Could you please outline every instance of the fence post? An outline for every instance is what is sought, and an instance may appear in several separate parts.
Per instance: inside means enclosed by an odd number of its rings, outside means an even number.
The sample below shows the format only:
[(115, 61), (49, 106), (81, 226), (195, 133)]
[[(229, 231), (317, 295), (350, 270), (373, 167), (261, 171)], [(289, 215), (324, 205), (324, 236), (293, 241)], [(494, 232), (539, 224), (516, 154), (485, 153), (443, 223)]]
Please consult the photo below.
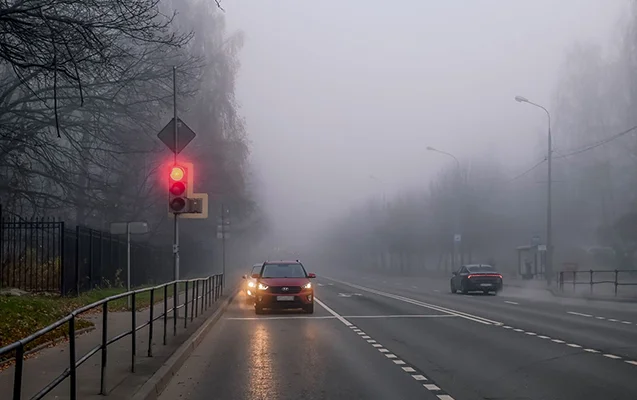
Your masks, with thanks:
[(573, 292), (575, 292), (576, 288), (576, 279), (577, 271), (573, 271)]
[(191, 308), (191, 314), (190, 312), (191, 322), (192, 322), (194, 314), (195, 314), (195, 309), (196, 307), (194, 306), (195, 296), (195, 289), (196, 281), (193, 282), (192, 295), (192, 300), (191, 300), (193, 304)]
[(163, 324), (163, 345), (167, 345), (167, 333), (168, 301), (168, 286), (166, 283), (164, 286), (164, 297), (163, 301), (164, 305), (163, 318), (164, 323)]
[(615, 285), (614, 292), (615, 296), (617, 296), (618, 290), (618, 271), (616, 268), (615, 273), (615, 278), (614, 287)]
[(16, 355), (15, 357), (16, 361), (14, 373), (13, 399), (14, 400), (21, 400), (22, 378), (23, 373), (24, 351), (24, 346), (21, 342), (16, 350)]
[(193, 298), (194, 304), (194, 316), (197, 317), (198, 315), (199, 294), (199, 280), (195, 280), (195, 297)]
[(559, 274), (559, 285), (560, 291), (563, 291), (564, 276), (564, 272), (562, 271), (560, 271)]
[(106, 395), (105, 384), (105, 372), (107, 364), (107, 351), (108, 329), (108, 303), (106, 302), (102, 304), (102, 334), (101, 355), (100, 388), (100, 395)]
[(201, 307), (200, 314), (203, 314), (204, 312), (205, 302), (206, 296), (205, 298), (206, 285), (206, 281), (205, 279), (201, 281), (202, 290), (201, 303)]
[(177, 310), (178, 302), (178, 284), (176, 281), (173, 285), (173, 336), (176, 336), (177, 332), (177, 328), (178, 308)]
[(136, 295), (134, 290), (130, 296), (131, 298), (131, 320), (132, 330), (131, 335), (132, 339), (131, 364), (131, 372), (135, 372), (136, 347)]
[(80, 254), (81, 254), (80, 249), (81, 242), (80, 233), (80, 226), (76, 226), (76, 237), (75, 260), (75, 282), (76, 296), (79, 296), (80, 292)]
[(70, 396), (71, 400), (76, 400), (77, 396), (77, 387), (76, 364), (76, 354), (75, 331), (75, 314), (72, 313), (69, 322), (69, 347), (70, 387)]
[(63, 296), (67, 294), (66, 281), (65, 245), (65, 225), (64, 221), (60, 221), (58, 226), (59, 232), (59, 260), (60, 294)]
[(153, 356), (152, 351), (153, 329), (154, 321), (154, 304), (155, 306), (154, 297), (154, 288), (152, 288), (150, 292), (150, 296), (149, 325), (148, 351), (148, 357), (152, 357)]
[(590, 280), (589, 278), (590, 284), (590, 293), (592, 296), (593, 292), (593, 271), (592, 269), (589, 271), (590, 275)]
[(88, 289), (90, 290), (94, 288), (94, 252), (93, 233), (93, 229), (88, 228), (89, 236), (89, 259), (88, 257), (89, 263), (89, 285)]
[(184, 313), (184, 328), (187, 328), (188, 312), (188, 289), (189, 283), (187, 280), (185, 283), (185, 294)]
[(209, 293), (208, 300), (208, 307), (211, 307), (213, 303), (213, 290), (212, 277), (209, 277), (208, 280), (208, 289)]

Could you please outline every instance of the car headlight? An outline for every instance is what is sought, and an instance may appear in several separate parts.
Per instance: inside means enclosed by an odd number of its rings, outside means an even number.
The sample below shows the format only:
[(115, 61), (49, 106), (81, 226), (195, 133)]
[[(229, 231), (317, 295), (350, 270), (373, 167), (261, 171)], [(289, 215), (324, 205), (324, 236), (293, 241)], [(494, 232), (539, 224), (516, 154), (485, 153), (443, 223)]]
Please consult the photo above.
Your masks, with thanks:
[(312, 287), (311, 282), (309, 282), (301, 287), (304, 289), (311, 289)]
[(252, 281), (249, 281), (248, 283), (248, 287), (255, 287), (256, 285), (256, 283)]
[(268, 286), (261, 283), (258, 284), (258, 289), (261, 290), (267, 290), (268, 288)]

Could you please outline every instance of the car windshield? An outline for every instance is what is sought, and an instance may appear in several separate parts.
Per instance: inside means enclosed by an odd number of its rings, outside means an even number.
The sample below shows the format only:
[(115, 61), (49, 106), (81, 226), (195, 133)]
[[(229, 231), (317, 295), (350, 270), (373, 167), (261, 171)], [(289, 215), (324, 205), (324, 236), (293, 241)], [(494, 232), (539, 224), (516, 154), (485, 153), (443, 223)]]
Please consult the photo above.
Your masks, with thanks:
[(480, 272), (497, 272), (495, 268), (489, 265), (475, 265), (471, 266), (467, 266), (468, 271), (473, 273)]
[(289, 264), (266, 264), (263, 269), (262, 278), (302, 278), (307, 276), (305, 271), (302, 265), (297, 263), (291, 263)]

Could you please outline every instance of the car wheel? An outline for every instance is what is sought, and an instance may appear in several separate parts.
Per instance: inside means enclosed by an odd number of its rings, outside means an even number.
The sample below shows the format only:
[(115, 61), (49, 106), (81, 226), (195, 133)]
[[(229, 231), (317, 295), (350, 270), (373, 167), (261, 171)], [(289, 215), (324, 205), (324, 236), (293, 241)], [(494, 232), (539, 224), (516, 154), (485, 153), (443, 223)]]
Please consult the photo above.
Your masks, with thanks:
[(263, 314), (263, 307), (256, 305), (255, 308), (255, 312), (258, 316), (259, 315)]
[(451, 282), (450, 285), (450, 290), (452, 294), (456, 294), (457, 292), (457, 291), (454, 286), (453, 282)]
[(305, 312), (309, 314), (313, 314), (314, 312), (314, 303), (309, 304), (304, 307)]

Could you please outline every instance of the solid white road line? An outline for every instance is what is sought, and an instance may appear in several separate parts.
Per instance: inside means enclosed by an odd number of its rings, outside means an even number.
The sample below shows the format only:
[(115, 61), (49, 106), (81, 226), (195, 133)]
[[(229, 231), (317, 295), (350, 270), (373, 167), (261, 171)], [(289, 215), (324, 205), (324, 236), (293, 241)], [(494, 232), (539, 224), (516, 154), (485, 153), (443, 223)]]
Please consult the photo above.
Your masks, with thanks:
[(365, 287), (327, 277), (325, 278), (354, 288), (397, 300), (412, 304), (444, 313), (453, 315), (476, 322), (487, 325), (502, 325), (502, 323), (452, 309), (427, 303), (413, 299)]
[(456, 315), (446, 314), (406, 314), (402, 315), (364, 315), (348, 316), (344, 316), (344, 318), (353, 319), (359, 318), (363, 319), (380, 318), (438, 318), (453, 317), (457, 317)]
[(333, 316), (279, 316), (277, 317), (228, 317), (224, 319), (229, 320), (261, 320), (259, 321), (268, 320), (283, 320), (306, 319), (337, 319)]
[(314, 298), (315, 302), (316, 302), (331, 314), (338, 319), (344, 324), (347, 326), (352, 326), (353, 324), (348, 321), (326, 305), (315, 296)]

